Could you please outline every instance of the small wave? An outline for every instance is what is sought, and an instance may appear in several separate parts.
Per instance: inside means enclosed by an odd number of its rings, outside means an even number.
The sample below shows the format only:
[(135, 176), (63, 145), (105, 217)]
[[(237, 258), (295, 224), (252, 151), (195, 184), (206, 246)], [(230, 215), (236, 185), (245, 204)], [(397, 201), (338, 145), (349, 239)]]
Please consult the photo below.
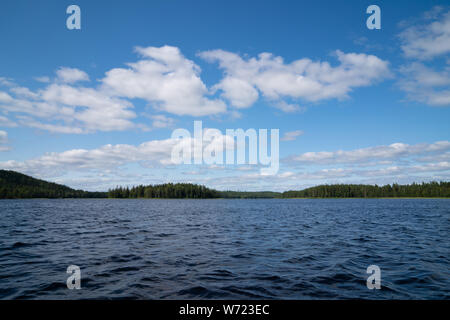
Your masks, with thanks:
[(124, 255), (114, 255), (109, 257), (106, 261), (106, 262), (121, 263), (129, 262), (139, 260), (143, 259), (142, 258), (142, 257), (132, 254), (128, 254)]
[(253, 255), (254, 257), (254, 254), (248, 253), (243, 253), (239, 254), (235, 254), (230, 256), (231, 258), (238, 259), (250, 259)]
[(269, 276), (255, 276), (254, 279), (259, 280), (265, 281), (278, 282), (276, 283), (282, 282), (286, 282), (290, 281), (288, 280), (276, 275), (270, 275), (272, 276), (267, 275)]
[(214, 270), (213, 272), (209, 273), (206, 274), (209, 275), (224, 277), (234, 277), (234, 274), (231, 272), (227, 270), (217, 269), (219, 270)]
[(141, 269), (142, 268), (131, 266), (127, 266), (125, 267), (120, 267), (112, 270), (109, 272), (114, 273), (126, 272), (133, 271), (140, 271)]
[(225, 287), (222, 287), (221, 290), (228, 291), (237, 294), (246, 298), (257, 299), (267, 299), (268, 297), (260, 294), (247, 291), (245, 288), (241, 288), (234, 286), (229, 286)]
[(327, 276), (319, 276), (313, 279), (313, 282), (317, 283), (330, 285), (338, 283), (338, 282), (343, 283), (349, 283), (355, 281), (361, 281), (361, 279), (353, 275), (346, 273), (338, 273), (333, 275)]
[(297, 257), (295, 257), (284, 260), (283, 262), (291, 264), (303, 263), (307, 262), (311, 262), (317, 260), (317, 258), (311, 255), (307, 255), (309, 256)]
[(205, 287), (201, 286), (193, 286), (188, 288), (180, 290), (176, 293), (176, 297), (180, 297), (200, 299), (218, 299), (226, 297), (230, 296), (229, 295), (228, 293), (218, 290), (209, 289)]
[(178, 291), (178, 294), (181, 296), (185, 296), (201, 298), (203, 297), (204, 298), (212, 293), (210, 290), (202, 286), (194, 286), (187, 289), (183, 289)]
[(156, 234), (155, 236), (160, 238), (164, 238), (172, 236), (175, 236), (175, 234), (163, 233), (158, 233), (160, 234)]
[(11, 249), (15, 249), (25, 247), (29, 247), (33, 245), (33, 244), (21, 242), (15, 242), (11, 247)]

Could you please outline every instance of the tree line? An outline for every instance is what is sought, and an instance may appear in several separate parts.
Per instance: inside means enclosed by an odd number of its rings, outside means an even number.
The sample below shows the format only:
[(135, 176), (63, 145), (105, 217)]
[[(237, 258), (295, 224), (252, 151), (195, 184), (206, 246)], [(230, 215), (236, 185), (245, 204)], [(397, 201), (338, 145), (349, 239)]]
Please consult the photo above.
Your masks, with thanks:
[(108, 197), (111, 198), (176, 198), (180, 199), (187, 198), (199, 199), (214, 198), (219, 198), (220, 194), (219, 192), (201, 185), (185, 183), (165, 183), (167, 184), (151, 185), (146, 185), (148, 186), (141, 185), (130, 188), (128, 187), (117, 187), (108, 191)]
[(450, 197), (450, 182), (431, 182), (427, 183), (415, 183), (407, 185), (402, 185), (396, 184), (379, 186), (375, 185), (347, 184), (323, 185), (313, 187), (298, 191), (287, 191), (282, 193), (282, 198), (381, 198), (412, 197), (440, 197), (445, 198)]

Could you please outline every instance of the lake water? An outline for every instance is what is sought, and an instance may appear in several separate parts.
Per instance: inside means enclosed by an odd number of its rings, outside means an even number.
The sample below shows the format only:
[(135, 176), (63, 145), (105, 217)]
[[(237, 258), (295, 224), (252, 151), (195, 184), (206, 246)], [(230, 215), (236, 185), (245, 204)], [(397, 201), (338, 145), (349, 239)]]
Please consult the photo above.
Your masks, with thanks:
[[(37, 200), (0, 200), (0, 299), (88, 299), (95, 298), (176, 299), (343, 299), (353, 298), (374, 299), (450, 299), (450, 199), (340, 199), (188, 200), (147, 200), (85, 199)], [(381, 268), (381, 290), (369, 290), (366, 285), (367, 267), (374, 264)], [(66, 285), (68, 265), (78, 265), (81, 269), (81, 290), (69, 290)]]

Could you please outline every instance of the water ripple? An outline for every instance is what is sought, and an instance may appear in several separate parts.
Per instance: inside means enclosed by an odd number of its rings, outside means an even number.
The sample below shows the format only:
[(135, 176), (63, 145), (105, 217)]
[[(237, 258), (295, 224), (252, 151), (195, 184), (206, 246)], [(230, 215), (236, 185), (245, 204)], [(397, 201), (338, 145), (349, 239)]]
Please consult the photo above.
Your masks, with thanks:
[[(450, 295), (450, 233), (450, 200), (440, 199), (369, 199), (308, 200), (304, 199), (234, 200), (119, 200), (97, 199), (35, 200), (0, 200), (0, 299), (278, 299), (449, 299)], [(366, 267), (373, 264), (380, 266), (382, 273), (382, 290), (369, 290), (366, 286)], [(73, 264), (81, 268), (81, 290), (70, 290), (66, 288), (67, 267)]]

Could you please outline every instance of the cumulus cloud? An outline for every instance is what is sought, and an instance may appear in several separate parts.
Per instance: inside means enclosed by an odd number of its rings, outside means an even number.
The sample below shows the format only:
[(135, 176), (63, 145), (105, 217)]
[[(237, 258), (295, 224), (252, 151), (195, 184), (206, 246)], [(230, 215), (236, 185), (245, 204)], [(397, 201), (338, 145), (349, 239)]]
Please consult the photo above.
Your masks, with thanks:
[[(270, 53), (262, 53), (255, 57), (246, 59), (234, 53), (221, 50), (204, 51), (198, 55), (210, 62), (218, 62), (220, 68), (224, 70), (225, 76), (214, 88), (222, 91), (222, 96), (230, 101), (232, 105), (239, 108), (250, 107), (258, 98), (260, 93), (268, 99), (277, 101), (286, 98), (303, 99), (307, 101), (317, 101), (336, 98), (340, 99), (348, 97), (349, 93), (356, 87), (367, 86), (390, 75), (388, 63), (375, 56), (371, 55), (352, 53), (344, 53), (338, 50), (334, 53), (339, 62), (338, 66), (332, 66), (329, 62), (313, 61), (307, 58), (300, 59), (286, 64), (282, 57), (276, 56)], [(284, 111), (292, 111), (292, 107), (286, 107)]]
[[(400, 88), (404, 90), (407, 94), (409, 99), (427, 104), (433, 106), (450, 106), (450, 11), (440, 7), (434, 7), (431, 11), (427, 12), (422, 18), (412, 23), (402, 23), (405, 30), (400, 33), (399, 37), (402, 42), (402, 48), (404, 56), (413, 60), (400, 68), (400, 72), (402, 76), (399, 82)], [(445, 62), (439, 61), (442, 58)]]
[(14, 99), (10, 94), (0, 92), (0, 109), (6, 112), (12, 112), (16, 114), (20, 124), (53, 132), (66, 133), (83, 133), (99, 131), (118, 131), (136, 127), (131, 120), (136, 117), (135, 113), (131, 110), (133, 106), (130, 102), (106, 94), (93, 88), (75, 87), (65, 84), (52, 83), (43, 89), (33, 92), (27, 88), (15, 87), (10, 90), (15, 95)]
[(406, 92), (411, 100), (419, 101), (432, 106), (446, 106), (450, 105), (450, 65), (448, 65), (444, 68), (438, 71), (418, 62), (416, 62), (402, 66), (400, 70), (403, 76), (403, 77), (399, 82), (400, 87)]
[(32, 99), (36, 99), (40, 96), (37, 93), (33, 92), (28, 88), (24, 87), (14, 87), (10, 89), (10, 93), (11, 92), (15, 94), (19, 97)]
[[(135, 117), (135, 113), (131, 110), (132, 104), (125, 100), (112, 97), (98, 90), (90, 88), (78, 88), (65, 85), (52, 84), (41, 92), (42, 99), (51, 106), (57, 105), (66, 107), (66, 109), (58, 108), (60, 112), (60, 116), (67, 116), (71, 119), (77, 120), (83, 123), (85, 128), (90, 131), (94, 131), (98, 130), (103, 131), (123, 130), (131, 128), (134, 124), (129, 120)], [(79, 106), (83, 110), (76, 110)]]
[[(286, 64), (282, 58), (265, 52), (254, 58), (244, 59), (236, 54), (220, 50), (202, 52), (200, 56), (210, 61), (218, 60), (220, 66), (225, 72), (224, 78), (212, 88), (208, 88), (200, 77), (200, 67), (191, 60), (187, 59), (177, 47), (167, 46), (160, 47), (137, 47), (136, 51), (140, 58), (135, 62), (126, 64), (126, 67), (114, 68), (105, 73), (98, 86), (92, 87), (81, 86), (77, 82), (90, 80), (88, 74), (76, 68), (62, 67), (56, 70), (56, 77), (52, 80), (48, 77), (35, 78), (39, 81), (45, 83), (45, 87), (35, 90), (17, 85), (5, 78), (0, 78), (1, 82), (10, 85), (6, 91), (0, 91), (0, 111), (16, 115), (14, 120), (21, 125), (59, 133), (89, 133), (99, 131), (119, 131), (135, 128), (150, 129), (145, 123), (135, 123), (137, 116), (131, 99), (141, 99), (156, 110), (180, 116), (203, 116), (220, 114), (227, 111), (227, 105), (223, 99), (230, 101), (237, 108), (246, 108), (254, 104), (262, 95), (272, 101), (275, 107), (285, 112), (296, 112), (304, 109), (296, 103), (287, 103), (285, 99), (303, 99), (309, 101), (347, 97), (350, 91), (357, 87), (369, 85), (389, 75), (388, 63), (372, 55), (337, 52), (335, 54), (340, 64), (333, 66), (326, 62), (314, 61), (305, 58)], [(158, 128), (172, 126), (172, 119), (164, 115), (158, 115), (153, 120), (152, 126)], [(242, 116), (237, 110), (231, 110), (230, 116), (234, 118)], [(217, 91), (221, 94), (223, 98), (217, 98)]]
[(293, 162), (316, 164), (325, 164), (348, 163), (364, 162), (378, 160), (397, 159), (415, 155), (423, 155), (429, 153), (445, 152), (450, 150), (450, 141), (439, 141), (431, 144), (425, 143), (412, 145), (401, 143), (395, 143), (385, 146), (378, 146), (358, 149), (346, 151), (342, 150), (334, 151), (308, 152), (290, 158)]
[[(186, 137), (184, 138), (172, 138), (161, 140), (151, 140), (138, 145), (120, 144), (115, 145), (109, 144), (93, 149), (74, 149), (61, 152), (51, 152), (37, 158), (23, 161), (18, 161), (12, 160), (0, 162), (0, 168), (4, 169), (15, 170), (33, 175), (46, 176), (57, 176), (62, 175), (70, 171), (76, 171), (93, 169), (98, 170), (107, 170), (116, 169), (124, 165), (135, 163), (140, 163), (143, 167), (162, 166), (170, 167), (176, 164), (172, 159), (172, 150), (176, 147), (186, 146), (191, 145), (192, 156), (195, 156), (193, 147), (195, 142), (194, 138)], [(220, 134), (211, 139), (203, 139), (203, 146), (204, 150), (224, 150), (225, 140), (230, 138), (224, 135)], [(6, 132), (0, 131), (0, 145), (7, 142), (7, 136)], [(210, 129), (204, 129), (205, 133)]]
[[(143, 58), (134, 63), (129, 63), (127, 68), (117, 68), (107, 71), (99, 86), (93, 87), (74, 86), (78, 81), (88, 81), (89, 77), (85, 72), (75, 68), (61, 67), (56, 72), (56, 78), (53, 82), (47, 77), (36, 79), (47, 84), (44, 88), (33, 91), (28, 88), (15, 85), (11, 82), (8, 92), (0, 90), (0, 110), (6, 113), (14, 113), (20, 125), (60, 133), (89, 133), (99, 131), (120, 131), (134, 128), (149, 129), (146, 124), (134, 122), (137, 117), (130, 99), (143, 99), (156, 109), (178, 115), (203, 116), (226, 112), (226, 105), (222, 100), (210, 98), (210, 91), (199, 77), (200, 68), (190, 60), (186, 59), (176, 47), (165, 46), (159, 47), (136, 48), (137, 53)], [(171, 126), (174, 119), (161, 115), (154, 118), (152, 125), (159, 128)], [(6, 84), (7, 78), (1, 78), (2, 83)]]
[(74, 68), (64, 67), (60, 67), (56, 72), (57, 77), (59, 81), (66, 83), (74, 83), (80, 81), (89, 81), (89, 77), (87, 73), (81, 70)]
[(159, 140), (149, 141), (136, 146), (124, 144), (113, 145), (109, 144), (96, 149), (74, 149), (57, 153), (56, 152), (48, 153), (38, 158), (22, 161), (18, 161), (12, 160), (0, 162), (0, 168), (15, 170), (31, 174), (57, 175), (61, 175), (68, 170), (73, 171), (77, 171), (85, 169), (107, 169), (116, 168), (122, 165), (129, 163), (142, 161), (148, 163), (169, 163), (172, 147), (178, 142), (173, 139), (167, 139), (165, 140)]
[(422, 23), (411, 25), (407, 25), (407, 28), (399, 34), (400, 39), (402, 43), (401, 47), (405, 56), (409, 58), (414, 58), (422, 60), (430, 59), (439, 56), (450, 53), (450, 12), (441, 7), (436, 7), (424, 15), (423, 19), (424, 23)]
[(192, 61), (185, 58), (177, 47), (164, 46), (159, 48), (155, 47), (139, 48), (135, 50), (144, 58), (137, 62), (128, 64), (128, 68), (118, 68), (108, 71), (102, 82), (105, 89), (114, 95), (130, 98), (142, 98), (158, 109), (177, 115), (203, 116), (226, 112), (226, 106), (224, 102), (218, 99), (208, 98), (209, 90), (199, 77), (200, 68)]
[(301, 130), (294, 130), (296, 131), (286, 132), (284, 135), (280, 140), (283, 141), (292, 141), (296, 140), (296, 138), (304, 134), (305, 133)]

